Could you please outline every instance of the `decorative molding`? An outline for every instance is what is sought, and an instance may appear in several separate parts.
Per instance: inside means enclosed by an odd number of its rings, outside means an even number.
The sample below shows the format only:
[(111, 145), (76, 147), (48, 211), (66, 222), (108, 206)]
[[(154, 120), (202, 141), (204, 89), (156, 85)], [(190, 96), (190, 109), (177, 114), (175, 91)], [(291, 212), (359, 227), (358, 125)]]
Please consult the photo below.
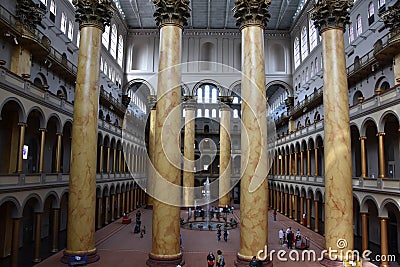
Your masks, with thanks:
[(165, 25), (175, 25), (181, 27), (188, 25), (187, 21), (190, 16), (189, 0), (153, 0), (155, 7), (154, 17), (155, 17), (156, 24), (159, 28)]
[(269, 6), (271, 2), (270, 0), (236, 0), (234, 10), (233, 8), (234, 16), (237, 20), (236, 25), (241, 29), (248, 26), (259, 26), (265, 28), (266, 25), (270, 18), (269, 10)]
[[(241, 34), (240, 30), (216, 30), (210, 29), (212, 30), (192, 29), (186, 29), (183, 33), (183, 37), (192, 36), (200, 36), (198, 37), (207, 36), (223, 36), (236, 37), (240, 38)], [(159, 29), (132, 29), (128, 31), (128, 36), (152, 36), (159, 37)], [(266, 38), (283, 39), (291, 38), (290, 32), (282, 32), (269, 30), (265, 30), (264, 35)]]
[(353, 0), (318, 0), (314, 5), (310, 13), (310, 17), (314, 22), (314, 24), (318, 29), (320, 33), (330, 28), (340, 28), (344, 31), (347, 24), (351, 23), (350, 22), (349, 10), (353, 7)]
[(114, 12), (114, 9), (110, 0), (73, 0), (73, 4), (76, 9), (75, 17), (77, 22), (79, 23), (80, 27), (89, 26), (94, 26), (100, 28), (103, 32), (105, 25), (109, 25)]
[(36, 4), (31, 0), (19, 0), (17, 1), (16, 12), (16, 16), (18, 20), (22, 25), (26, 26), (27, 29), (33, 32), (36, 29), (37, 25), (41, 23), (42, 19), (46, 13), (47, 12), (46, 8), (42, 8), (40, 5)]

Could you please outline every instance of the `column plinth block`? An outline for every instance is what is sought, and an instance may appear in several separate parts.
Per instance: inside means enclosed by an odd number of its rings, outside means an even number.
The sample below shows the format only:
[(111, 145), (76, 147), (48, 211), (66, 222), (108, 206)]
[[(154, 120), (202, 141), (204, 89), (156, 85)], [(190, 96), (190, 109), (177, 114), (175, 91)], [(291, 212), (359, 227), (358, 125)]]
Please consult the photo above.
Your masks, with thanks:
[(182, 266), (186, 263), (182, 257), (182, 254), (180, 254), (175, 257), (170, 257), (166, 258), (154, 255), (150, 253), (149, 255), (149, 259), (146, 261), (146, 265), (150, 267), (176, 267), (178, 264)]
[(88, 264), (96, 262), (100, 259), (100, 257), (97, 253), (97, 251), (95, 247), (93, 250), (87, 252), (81, 251), (70, 251), (64, 250), (63, 255), (62, 259), (61, 257), (61, 262), (67, 264), (70, 262), (68, 260), (70, 256), (81, 256), (86, 255), (86, 264)]

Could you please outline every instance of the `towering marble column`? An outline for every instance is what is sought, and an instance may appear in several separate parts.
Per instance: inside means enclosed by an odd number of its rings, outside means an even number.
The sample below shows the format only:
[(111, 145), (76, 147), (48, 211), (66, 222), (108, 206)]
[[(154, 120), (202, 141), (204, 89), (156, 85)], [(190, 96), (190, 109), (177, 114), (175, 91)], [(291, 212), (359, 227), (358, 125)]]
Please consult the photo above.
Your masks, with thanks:
[[(398, 41), (400, 37), (400, 30), (399, 32), (400, 24), (400, 1), (396, 1), (392, 6), (388, 7), (386, 11), (379, 15), (382, 19), (386, 27), (389, 28), (390, 34), (389, 41), (393, 43), (399, 42)], [(393, 62), (393, 70), (394, 74), (395, 84), (400, 84), (400, 53), (398, 53), (394, 55)]]
[(94, 243), (96, 201), (96, 160), (98, 117), (98, 108), (100, 56), (102, 32), (105, 24), (109, 24), (112, 15), (111, 2), (101, 0), (74, 0), (76, 11), (75, 16), (80, 25), (80, 46), (78, 60), (78, 68), (74, 104), (74, 110), (71, 151), (71, 166), (69, 184), (68, 222), (67, 227), (67, 245), (62, 261), (68, 264), (68, 256), (87, 255), (87, 264), (99, 260)]
[[(179, 107), (181, 99), (181, 70), (179, 65), (181, 60), (182, 31), (189, 15), (189, 0), (153, 0), (156, 10), (154, 15), (160, 30), (159, 59), (159, 70), (158, 77), (155, 138), (156, 142), (155, 151), (155, 168), (157, 172), (157, 180), (155, 184), (155, 197), (153, 204), (152, 250), (147, 261), (147, 266), (157, 266), (161, 265), (174, 267), (183, 261), (179, 243), (180, 229), (179, 221), (180, 215), (180, 207), (175, 205), (180, 205), (180, 163), (181, 159), (180, 150), (180, 140), (179, 136), (181, 120), (181, 111)], [(166, 190), (165, 183), (176, 185), (172, 190)], [(165, 135), (169, 136), (168, 140)]]
[(230, 104), (232, 103), (233, 97), (231, 96), (221, 96), (219, 99), (221, 103), (220, 106), (221, 113), (220, 124), (220, 160), (219, 183), (219, 207), (225, 207), (226, 205), (230, 206), (230, 169), (231, 148), (230, 135), (230, 121), (231, 117), (230, 110)]
[[(268, 184), (267, 177), (268, 169), (266, 119), (266, 92), (264, 46), (264, 28), (270, 17), (268, 9), (270, 4), (270, 0), (257, 0), (251, 1), (235, 0), (234, 15), (241, 30), (242, 36), (242, 123), (241, 138), (242, 146), (242, 174), (240, 187), (241, 193), (240, 217), (241, 222), (240, 237), (240, 250), (237, 255), (235, 266), (247, 266), (254, 255), (268, 246), (268, 215)], [(266, 259), (262, 266), (272, 266), (272, 262), (268, 257), (268, 252), (264, 251)]]
[(324, 86), (323, 92), (325, 141), (324, 145), (325, 171), (325, 232), (326, 248), (337, 250), (337, 261), (330, 260), (328, 254), (321, 263), (325, 265), (341, 265), (348, 260), (346, 251), (354, 249), (353, 218), (353, 207), (351, 153), (351, 141), (349, 119), (348, 89), (344, 45), (344, 35), (345, 27), (349, 22), (349, 10), (353, 5), (353, 0), (318, 0), (314, 5), (311, 16), (322, 37), (323, 76)]
[(41, 173), (43, 172), (44, 158), (44, 151), (45, 141), (46, 129), (44, 128), (39, 129), (39, 130), (41, 133), (40, 154), (39, 159), (39, 173)]
[(368, 138), (365, 136), (360, 136), (361, 155), (361, 178), (366, 178), (367, 176), (367, 160), (366, 156), (365, 141)]
[(151, 107), (149, 118), (150, 116), (149, 135), (149, 159), (150, 161), (148, 165), (148, 179), (147, 183), (148, 197), (148, 206), (152, 208), (153, 206), (153, 200), (152, 196), (154, 192), (153, 193), (155, 178), (154, 166), (155, 148), (156, 141), (155, 138), (156, 114), (156, 103), (157, 99), (155, 95), (152, 95), (148, 96), (148, 102), (150, 109)]
[(377, 133), (378, 138), (378, 142), (379, 160), (379, 178), (385, 178), (386, 176), (386, 169), (385, 160), (384, 141), (384, 137), (385, 133), (384, 132), (381, 132)]
[(194, 158), (195, 124), (195, 110), (196, 101), (194, 96), (185, 96), (184, 101), (185, 116), (184, 147), (184, 157), (183, 184), (183, 205), (186, 207), (194, 207), (194, 190), (193, 192), (194, 184)]

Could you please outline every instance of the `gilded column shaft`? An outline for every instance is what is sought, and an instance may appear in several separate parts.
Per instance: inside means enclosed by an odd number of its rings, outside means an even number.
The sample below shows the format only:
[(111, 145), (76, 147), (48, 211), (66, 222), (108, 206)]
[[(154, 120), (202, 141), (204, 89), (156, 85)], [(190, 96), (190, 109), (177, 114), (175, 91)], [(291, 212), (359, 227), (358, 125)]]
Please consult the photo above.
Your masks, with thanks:
[(315, 221), (314, 231), (317, 232), (319, 231), (319, 227), (318, 225), (319, 223), (318, 212), (319, 214), (318, 209), (318, 200), (314, 200), (314, 207), (315, 215), (314, 213)]
[(36, 217), (35, 232), (35, 240), (34, 257), (33, 262), (37, 263), (41, 261), (40, 253), (41, 241), (41, 217), (42, 213), (36, 213)]
[(310, 149), (307, 149), (307, 176), (311, 176), (311, 153)]
[(300, 175), (303, 176), (304, 176), (304, 154), (303, 149), (300, 153)]
[(18, 261), (19, 249), (20, 229), (20, 225), (21, 219), (19, 218), (14, 218), (13, 221), (13, 226), (12, 245), (12, 250), (11, 263), (11, 267), (17, 267), (19, 266)]
[(53, 211), (53, 216), (52, 235), (52, 248), (51, 252), (55, 253), (56, 252), (58, 251), (58, 245), (59, 227), (59, 213), (60, 209), (58, 208), (54, 208)]
[(318, 149), (316, 146), (314, 149), (314, 161), (315, 165), (314, 163), (315, 167), (315, 176), (318, 176), (319, 175), (318, 170)]
[(57, 142), (56, 159), (56, 172), (59, 173), (61, 169), (61, 151), (62, 139), (62, 135), (61, 133), (57, 133)]
[(378, 142), (379, 148), (378, 146), (379, 152), (379, 178), (384, 178), (386, 177), (385, 160), (384, 141), (384, 137), (385, 133), (384, 132), (380, 132), (377, 134), (378, 138)]
[(388, 245), (387, 226), (387, 219), (389, 218), (380, 218), (380, 237), (381, 247), (381, 251), (380, 255), (382, 259), (380, 266), (381, 267), (388, 267), (390, 266), (388, 260)]
[(297, 156), (297, 152), (295, 152), (294, 155), (294, 171), (293, 175), (295, 175), (295, 177), (298, 173), (298, 169)]
[(367, 176), (367, 162), (366, 153), (365, 144), (366, 136), (360, 136), (360, 140), (361, 154), (361, 176), (362, 178), (366, 178)]
[(115, 194), (112, 194), (111, 197), (111, 221), (112, 223), (115, 219)]
[(368, 213), (364, 212), (361, 212), (362, 226), (362, 251), (364, 251), (368, 250), (368, 243), (369, 239), (368, 227)]
[[(194, 103), (185, 105), (185, 121), (184, 144), (184, 161), (183, 184), (183, 194), (184, 206), (189, 207), (194, 207), (194, 164), (194, 152), (195, 130), (195, 110)], [(195, 101), (190, 99), (189, 101)]]
[[(172, 261), (182, 258), (179, 241), (180, 231), (179, 219), (180, 217), (180, 208), (177, 206), (180, 201), (180, 190), (177, 186), (180, 185), (180, 151), (176, 148), (180, 148), (180, 140), (179, 136), (181, 117), (181, 110), (177, 108), (180, 104), (181, 86), (181, 71), (179, 66), (181, 58), (182, 28), (168, 23), (160, 28), (159, 67), (157, 96), (156, 131), (155, 166), (158, 173), (157, 180), (155, 187), (155, 197), (153, 209), (152, 248), (149, 260), (153, 259), (158, 260), (162, 259)], [(173, 190), (164, 190), (163, 181), (177, 185)], [(159, 200), (161, 199), (171, 201), (174, 205)]]
[[(156, 115), (156, 111), (155, 107), (151, 109), (150, 114), (149, 138), (149, 157), (150, 161), (148, 165), (148, 186), (147, 188), (149, 196), (148, 203), (151, 206), (153, 206), (153, 200), (152, 196), (154, 195), (153, 188), (154, 190), (155, 174), (154, 170), (155, 142), (156, 144), (155, 135)], [(155, 100), (155, 95), (151, 98), (153, 101), (150, 105), (154, 104)]]
[(103, 173), (103, 147), (105, 146), (101, 145), (100, 146), (99, 164), (99, 172), (102, 173)]
[(19, 144), (19, 148), (17, 166), (17, 172), (20, 173), (23, 171), (23, 150), (25, 142), (25, 138), (26, 124), (24, 123), (19, 123), (20, 129)]
[(41, 138), (40, 149), (39, 166), (39, 173), (41, 173), (43, 172), (44, 158), (44, 151), (45, 141), (46, 129), (39, 129), (41, 133)]
[(222, 108), (221, 112), (220, 125), (220, 162), (219, 193), (219, 207), (225, 207), (226, 205), (230, 206), (230, 162), (231, 154), (230, 133), (229, 135), (230, 127), (230, 110), (226, 108)]

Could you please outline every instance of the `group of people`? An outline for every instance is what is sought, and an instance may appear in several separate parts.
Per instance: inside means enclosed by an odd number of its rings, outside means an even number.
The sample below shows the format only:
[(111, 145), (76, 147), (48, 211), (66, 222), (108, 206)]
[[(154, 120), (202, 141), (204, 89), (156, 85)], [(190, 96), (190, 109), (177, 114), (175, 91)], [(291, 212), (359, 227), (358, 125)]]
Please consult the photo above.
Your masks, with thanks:
[(141, 228), (141, 213), (139, 209), (136, 213), (136, 220), (134, 230), (135, 235), (136, 233), (140, 233), (140, 238), (143, 238), (145, 233), (146, 233), (146, 228), (144, 225), (142, 229)]
[[(223, 234), (224, 241), (227, 242), (229, 233), (228, 229), (224, 227)], [(218, 227), (217, 232), (217, 238), (218, 242), (221, 241), (221, 237), (222, 233), (221, 227)]]
[(296, 243), (299, 239), (301, 242), (301, 234), (299, 229), (297, 229), (296, 234), (292, 231), (291, 227), (288, 227), (285, 233), (283, 230), (284, 229), (280, 229), (278, 233), (281, 246), (287, 244), (287, 247), (290, 249), (294, 248), (293, 247), (293, 243)]
[(216, 266), (217, 267), (221, 267), (225, 266), (225, 260), (222, 254), (222, 252), (221, 250), (217, 250), (217, 256), (216, 258), (211, 250), (207, 256), (207, 261), (208, 267), (212, 267)]

